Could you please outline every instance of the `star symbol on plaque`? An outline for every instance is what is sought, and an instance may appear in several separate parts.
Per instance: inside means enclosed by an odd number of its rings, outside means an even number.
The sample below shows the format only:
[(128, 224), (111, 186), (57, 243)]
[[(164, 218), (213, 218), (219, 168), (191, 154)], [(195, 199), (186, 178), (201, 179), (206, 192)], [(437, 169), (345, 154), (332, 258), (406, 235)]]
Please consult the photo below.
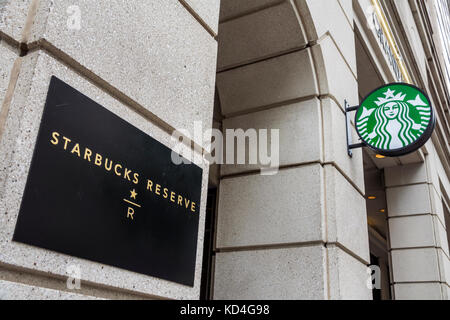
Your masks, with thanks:
[(387, 100), (389, 98), (394, 98), (394, 92), (396, 91), (389, 89), (388, 89), (385, 94)]
[(134, 188), (131, 192), (130, 190), (131, 195), (130, 198), (135, 199), (136, 199), (137, 193)]

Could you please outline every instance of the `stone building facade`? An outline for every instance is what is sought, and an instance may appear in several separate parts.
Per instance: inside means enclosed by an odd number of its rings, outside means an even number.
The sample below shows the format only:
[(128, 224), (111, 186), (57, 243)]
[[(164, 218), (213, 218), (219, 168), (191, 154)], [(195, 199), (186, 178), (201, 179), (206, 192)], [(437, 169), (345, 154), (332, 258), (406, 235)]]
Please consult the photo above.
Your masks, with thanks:
[[(448, 48), (448, 25), (448, 7), (444, 21), (434, 0), (218, 0), (98, 1), (2, 0), (0, 4), (0, 297), (10, 299), (161, 299), (450, 299), (449, 236), (446, 231), (450, 226), (449, 75), (444, 54)], [(261, 175), (257, 165), (209, 165), (207, 140), (194, 136), (185, 147), (199, 156), (195, 163), (203, 169), (202, 195), (194, 286), (190, 287), (12, 241), (51, 76), (57, 77), (168, 147), (173, 148), (172, 132), (182, 129), (193, 133), (195, 123), (201, 123), (201, 129), (279, 129), (279, 172), (273, 175)], [(352, 158), (347, 154), (344, 101), (356, 106), (372, 89), (390, 82), (408, 82), (422, 88), (430, 95), (437, 117), (436, 129), (431, 139), (418, 151), (399, 158), (383, 158), (367, 149), (355, 149)], [(73, 290), (67, 287), (68, 265), (80, 266), (82, 288)], [(371, 290), (369, 266), (378, 266), (379, 289)]]

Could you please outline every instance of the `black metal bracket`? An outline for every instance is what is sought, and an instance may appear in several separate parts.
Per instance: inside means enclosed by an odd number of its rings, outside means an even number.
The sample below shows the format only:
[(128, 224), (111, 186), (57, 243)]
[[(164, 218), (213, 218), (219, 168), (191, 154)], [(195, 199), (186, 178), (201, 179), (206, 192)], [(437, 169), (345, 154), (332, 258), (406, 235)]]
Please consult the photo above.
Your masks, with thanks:
[(345, 120), (346, 124), (346, 128), (347, 148), (347, 152), (350, 158), (351, 156), (352, 158), (353, 154), (352, 149), (360, 148), (365, 146), (365, 144), (363, 143), (357, 143), (353, 144), (352, 141), (351, 122), (349, 115), (350, 112), (356, 111), (359, 107), (360, 106), (350, 106), (346, 99), (345, 101), (344, 99)]

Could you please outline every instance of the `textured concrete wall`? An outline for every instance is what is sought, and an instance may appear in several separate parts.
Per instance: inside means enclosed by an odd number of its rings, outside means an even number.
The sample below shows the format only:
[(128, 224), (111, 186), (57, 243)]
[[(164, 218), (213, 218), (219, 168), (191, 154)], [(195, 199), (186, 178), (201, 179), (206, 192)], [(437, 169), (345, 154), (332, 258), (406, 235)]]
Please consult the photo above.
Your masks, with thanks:
[(280, 130), (280, 172), (273, 176), (260, 176), (257, 165), (222, 165), (218, 204), (214, 293), (214, 299), (245, 299), (249, 298), (296, 299), (371, 299), (371, 291), (366, 288), (366, 266), (369, 262), (368, 235), (365, 209), (362, 155), (360, 150), (355, 151), (353, 158), (347, 156), (343, 107), (344, 99), (356, 104), (358, 100), (352, 0), (270, 1), (246, 1), (244, 6), (232, 0), (223, 0), (221, 8), (217, 84), (222, 110), (224, 128), (263, 128)]
[[(174, 147), (169, 135), (176, 129), (192, 130), (195, 121), (202, 121), (204, 130), (212, 126), (217, 46), (216, 36), (219, 10), (219, 0), (211, 1), (119, 1), (80, 1), (76, 3), (80, 19), (79, 29), (73, 23), (73, 1), (7, 1), (0, 12), (0, 49), (1, 53), (0, 98), (2, 105), (0, 121), (0, 212), (0, 291), (6, 298), (134, 298), (158, 298), (195, 299), (199, 297), (206, 197), (208, 182), (208, 164), (204, 159), (195, 162), (203, 168), (202, 197), (195, 280), (193, 288), (25, 245), (11, 241), (34, 147), (51, 76), (55, 75), (106, 108), (169, 147)], [(67, 266), (72, 264), (81, 266), (82, 277), (81, 290), (69, 290), (66, 286)], [(197, 146), (202, 146), (204, 141), (196, 140)], [(24, 56), (18, 57), (20, 47)]]

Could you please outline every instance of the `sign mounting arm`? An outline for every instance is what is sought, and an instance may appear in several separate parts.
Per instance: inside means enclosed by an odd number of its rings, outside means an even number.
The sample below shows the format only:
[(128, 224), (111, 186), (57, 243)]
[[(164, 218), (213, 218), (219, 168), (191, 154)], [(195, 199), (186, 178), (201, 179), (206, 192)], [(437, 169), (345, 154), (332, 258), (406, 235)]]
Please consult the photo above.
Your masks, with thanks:
[(347, 147), (347, 152), (350, 158), (351, 156), (352, 158), (353, 154), (352, 149), (360, 148), (365, 146), (365, 144), (363, 143), (357, 143), (353, 144), (352, 140), (351, 125), (349, 114), (351, 112), (355, 111), (360, 107), (358, 106), (350, 106), (346, 99), (344, 102), (345, 114), (346, 127)]

